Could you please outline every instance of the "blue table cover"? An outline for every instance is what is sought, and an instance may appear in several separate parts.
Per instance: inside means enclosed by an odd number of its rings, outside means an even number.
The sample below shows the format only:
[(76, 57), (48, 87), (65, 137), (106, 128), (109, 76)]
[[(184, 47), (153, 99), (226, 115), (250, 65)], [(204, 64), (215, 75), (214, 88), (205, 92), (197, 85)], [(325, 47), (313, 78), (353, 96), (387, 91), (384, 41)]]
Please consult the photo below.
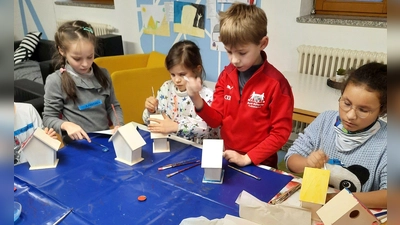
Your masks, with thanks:
[[(147, 143), (142, 148), (142, 156), (144, 160), (136, 165), (130, 166), (115, 160), (116, 155), (112, 143), (108, 141), (109, 135), (91, 135), (92, 141), (98, 144), (81, 141), (76, 141), (67, 145), (58, 151), (57, 155), (59, 162), (55, 169), (29, 170), (29, 163), (24, 163), (14, 167), (14, 184), (17, 188), (14, 199), (22, 204), (22, 212), (20, 217), (14, 224), (52, 224), (70, 209), (74, 210), (59, 224), (179, 224), (184, 218), (204, 216), (209, 219), (222, 218), (227, 214), (238, 216), (239, 208), (235, 201), (239, 194), (244, 190), (261, 200), (267, 202), (291, 180), (290, 176), (280, 174), (251, 165), (240, 169), (261, 177), (259, 181), (227, 167), (227, 162), (223, 160), (224, 168), (224, 178), (222, 184), (216, 184), (202, 183), (204, 172), (200, 165), (169, 178), (165, 175), (190, 165), (158, 171), (158, 167), (192, 158), (201, 159), (201, 149), (169, 139), (171, 152), (152, 154), (152, 140), (149, 132), (137, 129)], [(141, 195), (145, 195), (148, 199), (141, 203), (137, 198)], [(99, 144), (109, 147), (109, 151), (104, 152)]]

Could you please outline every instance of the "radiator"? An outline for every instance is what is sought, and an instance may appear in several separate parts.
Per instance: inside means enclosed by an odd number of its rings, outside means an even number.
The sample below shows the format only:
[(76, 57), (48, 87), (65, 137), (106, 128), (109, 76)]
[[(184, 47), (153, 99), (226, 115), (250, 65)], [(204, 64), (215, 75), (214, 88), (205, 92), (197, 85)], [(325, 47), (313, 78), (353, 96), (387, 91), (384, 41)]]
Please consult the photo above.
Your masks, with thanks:
[(339, 68), (348, 69), (355, 69), (369, 62), (378, 62), (387, 64), (387, 53), (352, 50), (335, 48), (305, 45), (300, 45), (297, 50), (299, 54), (298, 68), (298, 72), (306, 74), (321, 76), (326, 77), (330, 77), (334, 76), (336, 72)]
[[(95, 35), (98, 36), (107, 34), (111, 34), (111, 33), (115, 32), (116, 29), (113, 26), (105, 24), (97, 23), (93, 23), (87, 22), (93, 27)], [(57, 22), (57, 27), (58, 27), (64, 23), (65, 22), (66, 22), (65, 20), (61, 21), (62, 20), (58, 21)]]

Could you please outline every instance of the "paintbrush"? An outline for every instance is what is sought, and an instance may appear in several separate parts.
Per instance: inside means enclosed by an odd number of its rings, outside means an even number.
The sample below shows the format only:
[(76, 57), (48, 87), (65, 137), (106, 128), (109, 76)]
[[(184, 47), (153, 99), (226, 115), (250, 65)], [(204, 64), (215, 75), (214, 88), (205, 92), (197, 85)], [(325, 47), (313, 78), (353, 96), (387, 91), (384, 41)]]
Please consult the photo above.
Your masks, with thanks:
[(117, 126), (119, 126), (120, 125), (118, 116), (117, 115), (115, 108), (113, 104), (111, 104), (115, 118), (116, 118)]
[(201, 164), (202, 163), (197, 163), (195, 164), (190, 166), (177, 171), (169, 174), (165, 176), (167, 176), (169, 178), (175, 175), (185, 171), (192, 168), (197, 166)]
[(73, 209), (72, 207), (69, 211), (68, 211), (55, 222), (54, 221), (53, 225), (56, 225), (60, 223)]
[[(152, 94), (154, 98), (156, 98), (155, 95), (154, 89), (152, 85)], [(154, 113), (158, 114), (158, 111), (156, 106), (155, 108), (154, 111), (155, 109)]]
[(195, 158), (191, 159), (189, 159), (184, 161), (170, 164), (160, 167), (157, 169), (160, 171), (171, 168), (180, 166), (190, 164), (197, 163), (201, 161), (199, 160), (195, 160)]

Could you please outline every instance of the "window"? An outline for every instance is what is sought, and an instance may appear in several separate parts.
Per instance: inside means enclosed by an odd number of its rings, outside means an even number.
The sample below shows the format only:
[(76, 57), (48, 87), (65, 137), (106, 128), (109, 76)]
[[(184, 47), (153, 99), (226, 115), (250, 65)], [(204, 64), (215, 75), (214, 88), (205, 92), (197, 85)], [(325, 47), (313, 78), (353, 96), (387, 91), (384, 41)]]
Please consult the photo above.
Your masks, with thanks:
[(315, 8), (316, 14), (339, 15), (358, 16), (381, 17), (387, 17), (387, 0), (328, 0), (315, 0)]

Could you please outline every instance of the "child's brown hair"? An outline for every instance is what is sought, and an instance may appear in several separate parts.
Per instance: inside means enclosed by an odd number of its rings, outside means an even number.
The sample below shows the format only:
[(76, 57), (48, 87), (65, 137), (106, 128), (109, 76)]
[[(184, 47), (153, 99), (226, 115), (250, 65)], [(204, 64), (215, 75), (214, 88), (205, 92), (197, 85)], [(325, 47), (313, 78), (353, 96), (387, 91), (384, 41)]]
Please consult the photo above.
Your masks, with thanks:
[(267, 18), (265, 12), (261, 9), (254, 5), (249, 5), (242, 3), (235, 3), (230, 7), (228, 8), (226, 12), (219, 12), (220, 22), (220, 40), (224, 45), (229, 46), (233, 46), (244, 45), (250, 43), (258, 45), (264, 36), (265, 37), (267, 34)]
[[(56, 68), (61, 67), (65, 67), (67, 62), (65, 57), (61, 55), (60, 50), (67, 52), (71, 43), (80, 39), (85, 39), (92, 43), (94, 48), (96, 48), (96, 39), (93, 28), (91, 25), (83, 21), (76, 20), (67, 22), (66, 22), (60, 26), (55, 34), (54, 38), (56, 46), (57, 51), (54, 57), (56, 64)], [(62, 87), (68, 98), (74, 101), (77, 99), (76, 90), (76, 84), (70, 76), (67, 71), (63, 71), (61, 76), (62, 82)], [(94, 75), (103, 88), (106, 89), (111, 84), (107, 78), (98, 66), (93, 62), (92, 66)]]
[[(196, 77), (200, 77), (202, 81), (205, 79), (205, 74), (199, 47), (193, 42), (189, 40), (183, 40), (174, 44), (169, 51), (167, 57), (166, 55), (165, 64), (167, 71), (177, 65), (183, 65), (187, 69), (191, 70), (195, 73)], [(198, 66), (201, 66), (201, 71), (198, 71)]]
[(365, 86), (368, 91), (375, 92), (379, 93), (379, 100), (381, 105), (380, 110), (381, 117), (387, 113), (387, 65), (385, 64), (375, 62), (371, 62), (364, 65), (360, 67), (351, 73), (346, 81), (343, 86), (341, 93), (343, 94), (348, 84), (351, 83), (357, 86)]

